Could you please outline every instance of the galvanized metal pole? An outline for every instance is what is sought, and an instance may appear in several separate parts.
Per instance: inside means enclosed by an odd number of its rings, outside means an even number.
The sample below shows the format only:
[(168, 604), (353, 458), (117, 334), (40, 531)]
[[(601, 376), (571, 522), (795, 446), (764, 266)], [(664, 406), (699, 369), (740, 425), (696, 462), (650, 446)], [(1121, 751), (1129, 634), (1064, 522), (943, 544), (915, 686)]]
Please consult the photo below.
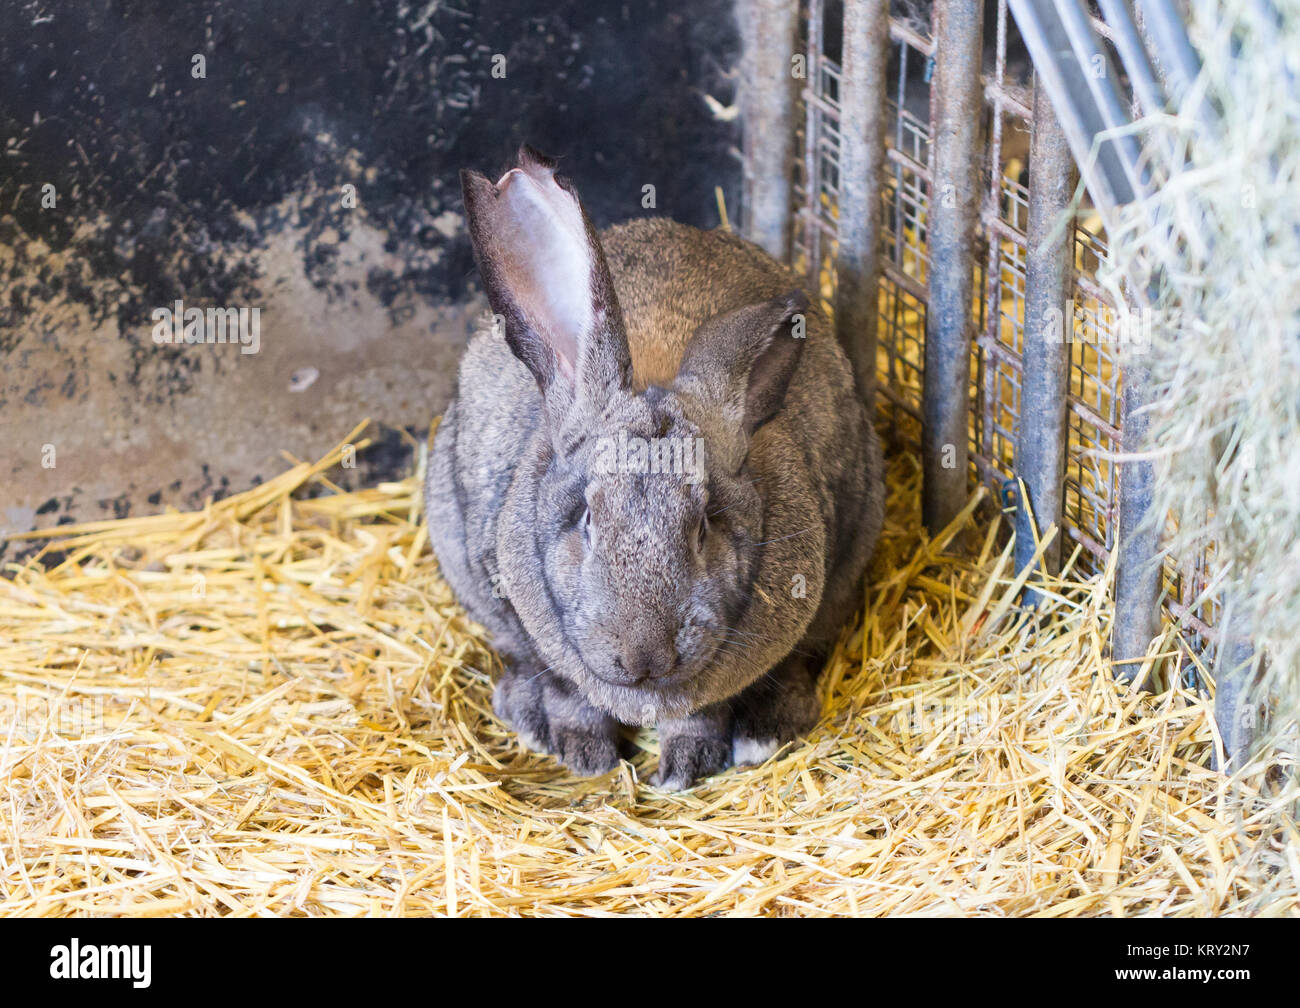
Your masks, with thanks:
[(1162, 87), (1156, 79), (1154, 70), (1143, 44), (1134, 13), (1129, 7), (1128, 0), (1100, 0), (1103, 14), (1113, 33), (1113, 40), (1132, 85), (1135, 99), (1142, 114), (1156, 114), (1164, 109), (1165, 97)]
[[(1160, 528), (1150, 512), (1154, 493), (1154, 467), (1150, 461), (1139, 457), (1126, 459), (1119, 468), (1118, 514), (1116, 544), (1115, 618), (1112, 633), (1112, 655), (1118, 678), (1130, 681), (1137, 677), (1152, 642), (1160, 633), (1160, 598), (1162, 567), (1158, 560)], [(1122, 452), (1133, 455), (1146, 449), (1149, 414), (1143, 410), (1149, 399), (1150, 377), (1149, 368), (1130, 353), (1122, 375), (1121, 424)]]
[(821, 106), (822, 72), (821, 62), (824, 39), (824, 0), (806, 0), (806, 46), (804, 71), (806, 75), (803, 97), (806, 114), (803, 120), (803, 168), (802, 247), (803, 265), (811, 291), (820, 291), (823, 261), (822, 248), (823, 143), (823, 129), (826, 116)]
[[(1091, 23), (1079, 0), (1009, 0), (1009, 4), (1032, 58), (1040, 83), (1048, 92), (1096, 206), (1108, 227), (1116, 222), (1118, 209), (1146, 189), (1136, 141), (1131, 135), (1114, 132), (1130, 122), (1113, 82), (1118, 79), (1091, 27)], [(1100, 134), (1112, 134), (1093, 153), (1093, 145)], [(1104, 72), (1097, 74), (1090, 69), (1099, 60)]]
[[(1060, 226), (1070, 204), (1075, 184), (1074, 160), (1046, 89), (1036, 77), (1029, 166), (1029, 194), (1022, 389), (1015, 460), (1017, 477), (1023, 482), (1025, 496), (1016, 515), (1016, 568), (1021, 571), (1035, 561), (1035, 537), (1054, 524), (1061, 527), (1065, 460), (1067, 448), (1067, 402), (1072, 314), (1068, 304), (1072, 288), (1073, 226)], [(1051, 574), (1059, 570), (1060, 536), (1043, 551), (1042, 565)]]
[[(1119, 511), (1115, 546), (1119, 553), (1116, 563), (1115, 610), (1111, 649), (1117, 677), (1131, 681), (1140, 674), (1142, 661), (1161, 628), (1160, 602), (1162, 570), (1158, 557), (1160, 531), (1151, 512), (1155, 484), (1154, 467), (1150, 462), (1134, 459), (1119, 466)], [(1140, 452), (1145, 446), (1149, 424), (1144, 408), (1149, 403), (1150, 371), (1130, 352), (1122, 374), (1120, 425), (1125, 452)], [(1150, 76), (1150, 61), (1143, 61), (1143, 45), (1134, 43), (1135, 32), (1154, 54), (1153, 38), (1142, 38), (1146, 27), (1145, 10), (1126, 22), (1115, 9), (1109, 22), (1119, 38), (1117, 45), (1127, 72), (1135, 82)], [(1162, 102), (1145, 108), (1148, 115), (1162, 110), (1167, 91), (1149, 81), (1141, 86), (1151, 94), (1137, 94), (1139, 102)], [(1167, 24), (1165, 38), (1172, 45), (1180, 31)], [(1187, 54), (1183, 50), (1175, 58), (1181, 67)], [(1164, 76), (1164, 85), (1178, 80)], [(1124, 6), (1112, 0), (1109, 6), (1116, 8)], [(1162, 3), (1161, 15), (1170, 13)]]
[[(1156, 54), (1167, 92), (1175, 101), (1175, 111), (1191, 112), (1202, 128), (1217, 134), (1218, 130), (1214, 113), (1201, 94), (1194, 91), (1193, 86), (1200, 71), (1200, 61), (1191, 43), (1178, 10), (1172, 0), (1139, 0), (1142, 30), (1148, 37), (1148, 47)], [(1190, 97), (1194, 99), (1194, 105), (1187, 109), (1181, 108), (1182, 102)]]
[(980, 144), (983, 0), (936, 0), (935, 52), (940, 53), (932, 93), (935, 126), (929, 218), (929, 299), (924, 360), (923, 431), (923, 521), (931, 534), (937, 534), (959, 513), (968, 496), (968, 421), (970, 410), (970, 362), (974, 322), (972, 316), (974, 234), (979, 212), (978, 163)]
[(1222, 623), (1218, 628), (1218, 645), (1216, 653), (1216, 688), (1214, 700), (1214, 715), (1223, 743), (1225, 764), (1221, 769), (1231, 773), (1241, 770), (1249, 761), (1263, 720), (1260, 699), (1256, 693), (1261, 661), (1246, 633), (1248, 621), (1225, 609)]
[(882, 238), (880, 198), (886, 145), (886, 71), (890, 48), (888, 39), (889, 5), (875, 2), (850, 2), (845, 7), (840, 98), (840, 174), (835, 316), (838, 337), (853, 366), (860, 391), (869, 403), (874, 402), (879, 291), (879, 251)]
[(744, 160), (743, 175), (744, 186), (743, 229), (747, 236), (780, 261), (789, 261), (794, 210), (793, 179), (799, 84), (792, 71), (792, 59), (797, 49), (798, 0), (740, 0), (737, 11), (742, 40), (741, 81), (738, 99), (742, 115)]

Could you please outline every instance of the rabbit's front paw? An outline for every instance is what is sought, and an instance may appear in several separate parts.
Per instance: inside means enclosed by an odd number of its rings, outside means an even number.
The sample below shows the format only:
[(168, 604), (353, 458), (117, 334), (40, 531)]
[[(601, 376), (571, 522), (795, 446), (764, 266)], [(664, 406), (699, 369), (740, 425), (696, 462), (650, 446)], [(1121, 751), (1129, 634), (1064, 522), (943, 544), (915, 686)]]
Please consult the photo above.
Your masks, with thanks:
[(821, 710), (816, 690), (816, 672), (802, 656), (792, 656), (761, 680), (748, 688), (733, 700), (732, 755), (736, 766), (756, 765), (763, 763), (787, 743), (810, 730), (816, 723)]
[(684, 790), (692, 786), (697, 779), (721, 772), (731, 765), (732, 750), (730, 728), (730, 711), (725, 703), (713, 705), (685, 719), (660, 722), (658, 726), (660, 741), (660, 765), (654, 783), (663, 790)]
[(573, 685), (554, 673), (537, 671), (524, 663), (509, 669), (496, 685), (493, 697), (493, 711), (513, 729), (528, 749), (553, 755), (578, 776), (598, 776), (611, 770), (618, 762), (618, 723), (610, 717), (587, 703)]

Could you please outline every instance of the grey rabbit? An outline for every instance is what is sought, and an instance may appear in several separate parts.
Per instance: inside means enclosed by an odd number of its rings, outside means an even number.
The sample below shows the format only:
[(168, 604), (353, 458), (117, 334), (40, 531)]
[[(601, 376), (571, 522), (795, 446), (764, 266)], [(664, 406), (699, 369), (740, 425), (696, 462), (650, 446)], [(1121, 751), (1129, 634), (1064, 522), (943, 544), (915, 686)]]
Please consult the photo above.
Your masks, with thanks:
[(878, 439), (828, 321), (794, 274), (754, 245), (722, 230), (703, 231), (662, 218), (638, 219), (596, 234), (575, 190), (550, 159), (525, 146), (499, 182), (467, 170), (460, 177), (473, 247), (496, 324), (472, 337), (460, 366), (457, 394), (437, 429), (430, 452), (426, 500), (429, 535), (445, 577), (468, 612), (489, 630), (506, 668), (495, 688), (493, 707), (530, 749), (552, 753), (578, 775), (598, 775), (617, 765), (621, 725), (654, 723), (660, 739), (659, 786), (676, 791), (734, 764), (755, 764), (812, 727), (820, 712), (816, 678), (834, 637), (862, 600), (863, 577), (882, 526), (884, 493)]

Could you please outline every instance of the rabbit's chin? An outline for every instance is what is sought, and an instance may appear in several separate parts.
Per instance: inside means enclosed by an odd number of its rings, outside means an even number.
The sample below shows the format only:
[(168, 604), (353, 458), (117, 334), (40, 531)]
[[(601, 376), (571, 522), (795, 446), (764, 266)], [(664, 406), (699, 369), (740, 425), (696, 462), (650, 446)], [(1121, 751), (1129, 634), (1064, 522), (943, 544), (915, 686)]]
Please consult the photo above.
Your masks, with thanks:
[(686, 718), (708, 705), (729, 699), (744, 688), (749, 682), (733, 683), (737, 671), (720, 665), (717, 646), (709, 650), (697, 653), (689, 663), (682, 665), (668, 675), (634, 685), (609, 679), (595, 673), (592, 664), (583, 656), (575, 654), (580, 663), (577, 674), (570, 677), (588, 700), (624, 724), (635, 725), (653, 725), (660, 721)]
[(587, 675), (579, 687), (594, 705), (605, 710), (622, 723), (633, 725), (652, 725), (662, 720), (685, 718), (707, 704), (709, 700), (698, 695), (689, 682), (676, 687), (660, 682), (651, 687), (618, 685)]
[(632, 725), (652, 725), (660, 721), (686, 718), (708, 705), (728, 699), (743, 689), (746, 684), (738, 684), (734, 688), (726, 686), (715, 676), (678, 674), (638, 686), (617, 684), (593, 675), (585, 669), (577, 683), (581, 691), (592, 704), (604, 710), (622, 723)]

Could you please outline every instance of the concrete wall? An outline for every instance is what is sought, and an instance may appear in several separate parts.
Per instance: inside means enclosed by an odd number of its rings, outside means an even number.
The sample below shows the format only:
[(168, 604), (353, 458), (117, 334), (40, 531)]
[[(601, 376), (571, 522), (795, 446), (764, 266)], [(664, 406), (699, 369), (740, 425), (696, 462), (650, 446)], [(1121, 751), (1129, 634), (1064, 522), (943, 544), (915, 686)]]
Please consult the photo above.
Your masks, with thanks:
[[(522, 140), (562, 157), (598, 224), (659, 212), (706, 228), (718, 223), (713, 187), (721, 185), (734, 215), (738, 189), (737, 126), (715, 110), (733, 102), (736, 31), (728, 4), (719, 0), (644, 0), (635, 4), (550, 0), (369, 2), (24, 2), (0, 2), (0, 532), (197, 505), (207, 496), (233, 493), (283, 469), (282, 450), (307, 459), (324, 451), (366, 415), (380, 422), (380, 445), (363, 455), (354, 482), (385, 478), (408, 467), (410, 446), (447, 402), (460, 350), (483, 308), (463, 223), (457, 174), (462, 167), (501, 169)], [(152, 313), (179, 300), (187, 307), (260, 308), (260, 346), (254, 355), (230, 345), (158, 345)], [(642, 207), (646, 185), (655, 186), (655, 208)], [(12, 542), (0, 557), (20, 555)]]

